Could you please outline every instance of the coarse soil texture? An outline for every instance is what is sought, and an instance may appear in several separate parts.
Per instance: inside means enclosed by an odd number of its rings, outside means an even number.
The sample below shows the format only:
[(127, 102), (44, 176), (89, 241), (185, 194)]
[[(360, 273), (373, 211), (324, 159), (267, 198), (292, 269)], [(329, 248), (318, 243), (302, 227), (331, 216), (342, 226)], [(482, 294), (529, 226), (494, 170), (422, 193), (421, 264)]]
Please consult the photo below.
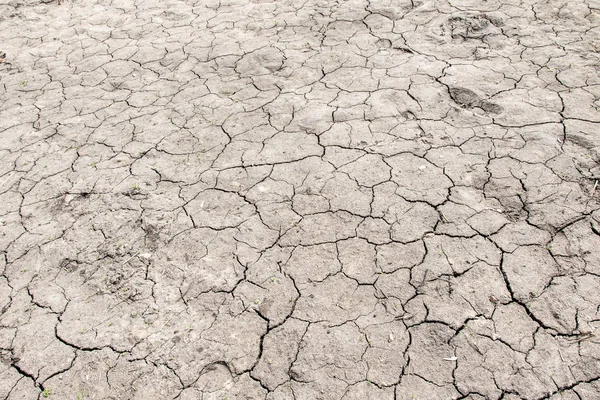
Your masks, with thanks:
[(600, 400), (600, 84), (600, 0), (0, 0), (0, 399), (226, 400), (351, 400)]

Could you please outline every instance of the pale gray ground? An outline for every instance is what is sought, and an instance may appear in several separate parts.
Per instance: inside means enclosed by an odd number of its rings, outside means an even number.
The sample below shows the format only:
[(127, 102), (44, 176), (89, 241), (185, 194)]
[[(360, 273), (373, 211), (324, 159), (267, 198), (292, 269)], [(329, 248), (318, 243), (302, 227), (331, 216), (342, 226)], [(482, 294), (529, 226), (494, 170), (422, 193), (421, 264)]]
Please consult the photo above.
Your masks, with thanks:
[(369, 0), (221, 0), (72, 1), (0, 0), (0, 50), (6, 53), (0, 66), (0, 399), (350, 399), (589, 400), (600, 399), (600, 186), (600, 5), (599, 0)]

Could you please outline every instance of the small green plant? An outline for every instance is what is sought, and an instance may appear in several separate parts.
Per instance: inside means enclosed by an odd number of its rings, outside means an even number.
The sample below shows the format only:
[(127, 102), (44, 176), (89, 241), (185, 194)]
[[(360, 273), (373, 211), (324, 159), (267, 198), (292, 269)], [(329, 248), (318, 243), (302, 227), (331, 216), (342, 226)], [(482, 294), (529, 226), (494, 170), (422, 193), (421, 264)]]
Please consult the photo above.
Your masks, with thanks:
[(20, 87), (23, 88), (27, 86), (28, 82), (27, 80), (24, 80), (20, 82)]
[(48, 398), (52, 393), (50, 389), (47, 388), (43, 390), (42, 395), (44, 398)]
[(133, 184), (133, 189), (136, 191), (140, 191), (140, 186), (136, 183), (137, 184)]

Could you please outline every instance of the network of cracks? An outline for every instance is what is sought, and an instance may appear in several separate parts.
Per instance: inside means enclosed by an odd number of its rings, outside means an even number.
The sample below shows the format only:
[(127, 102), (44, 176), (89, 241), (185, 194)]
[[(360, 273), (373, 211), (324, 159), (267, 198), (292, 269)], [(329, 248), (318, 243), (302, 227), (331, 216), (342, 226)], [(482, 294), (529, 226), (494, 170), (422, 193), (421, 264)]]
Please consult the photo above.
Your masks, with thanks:
[(600, 4), (595, 0), (278, 0), (65, 0), (61, 2), (3, 0), (0, 11), (0, 399), (204, 399), (592, 400), (600, 398), (600, 251)]

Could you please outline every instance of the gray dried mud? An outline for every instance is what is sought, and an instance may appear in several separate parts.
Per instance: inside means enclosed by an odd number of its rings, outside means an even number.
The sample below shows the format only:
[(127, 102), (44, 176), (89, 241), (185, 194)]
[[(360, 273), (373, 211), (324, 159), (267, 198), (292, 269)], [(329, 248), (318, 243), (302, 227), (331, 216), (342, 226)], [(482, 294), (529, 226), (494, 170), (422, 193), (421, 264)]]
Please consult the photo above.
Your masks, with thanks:
[(62, 1), (0, 0), (0, 399), (253, 399), (592, 400), (600, 398), (600, 152), (600, 3), (596, 0), (281, 0), (66, 0)]

